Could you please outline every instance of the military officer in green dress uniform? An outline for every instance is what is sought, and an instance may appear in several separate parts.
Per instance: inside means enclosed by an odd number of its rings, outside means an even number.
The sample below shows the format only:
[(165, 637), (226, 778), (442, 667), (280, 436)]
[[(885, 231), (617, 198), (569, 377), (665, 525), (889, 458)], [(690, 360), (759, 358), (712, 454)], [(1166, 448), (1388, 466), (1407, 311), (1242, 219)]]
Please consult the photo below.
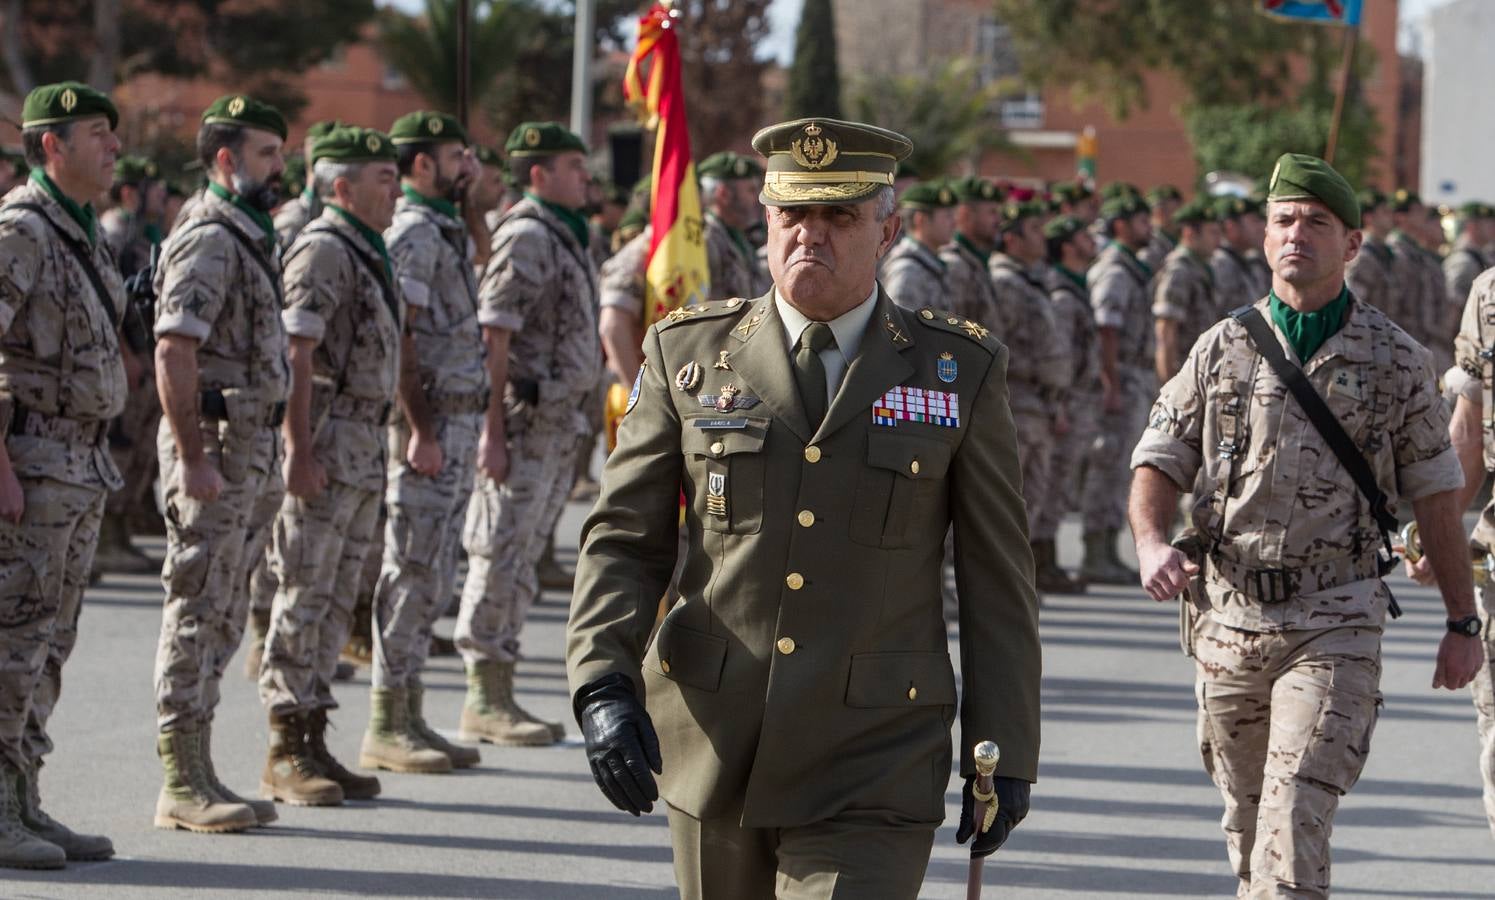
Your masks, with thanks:
[[(998, 824), (975, 837), (973, 854), (990, 854), (1025, 814), (1037, 764), (1039, 648), (1033, 575), (1006, 379), (1008, 352), (981, 324), (931, 308), (904, 310), (876, 286), (876, 263), (899, 234), (892, 187), (896, 162), (912, 149), (902, 135), (851, 122), (810, 117), (766, 128), (752, 142), (767, 157), (768, 255), (775, 288), (760, 298), (731, 298), (677, 311), (653, 326), (597, 506), (585, 526), (566, 649), (570, 687), (594, 777), (615, 806), (637, 815), (666, 800), (678, 883), (684, 897), (916, 897), (944, 808), (954, 719), (962, 718), (960, 766), (969, 811), (976, 740), (993, 739), (1001, 746)], [(945, 533), (954, 525), (964, 696), (958, 699), (942, 615), (940, 569)], [(678, 598), (653, 637), (657, 604), (675, 567), (681, 497), (687, 538)], [(959, 841), (975, 831), (963, 813)]]

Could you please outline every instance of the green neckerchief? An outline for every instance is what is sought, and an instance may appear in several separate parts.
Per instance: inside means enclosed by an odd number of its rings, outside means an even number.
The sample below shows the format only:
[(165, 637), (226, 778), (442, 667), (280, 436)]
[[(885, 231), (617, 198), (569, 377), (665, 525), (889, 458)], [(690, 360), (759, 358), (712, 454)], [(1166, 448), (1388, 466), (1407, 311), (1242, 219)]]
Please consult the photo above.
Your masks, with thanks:
[(1070, 280), (1084, 293), (1088, 291), (1085, 277), (1081, 274), (1077, 273), (1060, 264), (1055, 264), (1054, 268), (1059, 272)]
[(160, 228), (157, 224), (150, 222), (143, 227), (143, 234), (147, 241), (153, 246), (158, 246), (164, 241), (164, 236)]
[(1187, 254), (1196, 262), (1206, 275), (1207, 282), (1212, 286), (1214, 285), (1213, 271), (1208, 261), (1197, 254), (1191, 249), (1186, 249)]
[(1113, 240), (1113, 244), (1144, 272), (1144, 274), (1150, 278), (1153, 272), (1150, 266), (1141, 260), (1131, 248), (1127, 247), (1124, 243), (1118, 240)]
[(940, 259), (937, 254), (920, 241), (909, 234), (905, 234), (904, 239), (908, 241), (916, 247), (921, 250), (939, 266), (940, 271), (944, 272), (948, 270), (943, 260)]
[(756, 254), (753, 250), (750, 243), (742, 232), (726, 223), (713, 213), (707, 212), (708, 216), (723, 227), (746, 262), (751, 266), (756, 258)]
[(386, 278), (392, 278), (392, 265), (386, 245), (380, 233), (370, 228), (356, 216), (335, 204), (328, 203), (327, 208), (332, 210), (353, 226), (358, 233), (372, 246), (377, 250), (383, 262)]
[(982, 251), (967, 237), (958, 231), (954, 235), (955, 242), (981, 261), (983, 265), (989, 264), (991, 251)]
[(209, 181), (207, 185), (209, 192), (235, 207), (249, 217), (261, 230), (263, 234), (262, 240), (266, 246), (267, 252), (273, 248), (276, 240), (276, 234), (273, 221), (268, 214), (250, 205), (239, 195), (225, 188), (217, 182)]
[(577, 211), (544, 200), (531, 192), (527, 191), (523, 195), (545, 208), (562, 220), (576, 238), (583, 249), (588, 247), (590, 236), (590, 232), (585, 218)]
[(1273, 291), (1268, 294), (1272, 319), (1287, 338), (1301, 361), (1305, 364), (1320, 347), (1342, 327), (1348, 307), (1349, 291), (1346, 285), (1334, 300), (1318, 311), (1309, 313), (1300, 312), (1287, 305)]
[(41, 168), (33, 168), (29, 177), (43, 188), (84, 231), (91, 247), (96, 244), (97, 216), (91, 203), (80, 205), (61, 191)]
[(401, 189), (404, 197), (413, 203), (425, 206), (451, 219), (460, 219), (459, 212), (454, 204), (442, 198), (427, 197), (408, 184), (402, 184)]
[(301, 198), (310, 206), (314, 206), (316, 202), (316, 195), (313, 186), (307, 185), (301, 194)]

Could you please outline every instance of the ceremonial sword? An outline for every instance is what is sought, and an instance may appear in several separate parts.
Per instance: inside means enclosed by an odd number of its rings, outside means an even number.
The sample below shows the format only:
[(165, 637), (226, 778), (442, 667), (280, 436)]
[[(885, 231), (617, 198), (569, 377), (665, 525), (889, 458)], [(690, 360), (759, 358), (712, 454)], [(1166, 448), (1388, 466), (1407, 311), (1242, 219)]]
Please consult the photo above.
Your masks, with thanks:
[[(977, 774), (972, 786), (973, 803), (972, 823), (981, 822), (971, 839), (973, 845), (979, 835), (986, 833), (995, 821), (999, 806), (994, 787), (993, 774), (1000, 758), (1000, 751), (997, 744), (991, 741), (983, 741), (974, 746), (973, 753)], [(980, 900), (982, 891), (982, 880), (985, 857), (973, 856), (970, 861), (968, 879), (967, 900)]]

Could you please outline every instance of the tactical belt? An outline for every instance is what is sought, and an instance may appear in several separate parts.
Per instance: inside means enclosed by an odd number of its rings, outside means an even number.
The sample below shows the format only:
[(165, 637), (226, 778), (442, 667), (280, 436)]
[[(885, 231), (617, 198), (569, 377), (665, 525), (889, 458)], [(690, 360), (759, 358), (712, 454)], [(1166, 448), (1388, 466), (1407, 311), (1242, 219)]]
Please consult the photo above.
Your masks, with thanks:
[(78, 445), (96, 446), (107, 430), (109, 422), (105, 420), (80, 420), (42, 413), (13, 400), (13, 412), (10, 425), (10, 434), (40, 438)]
[(1378, 555), (1347, 556), (1294, 568), (1256, 568), (1240, 564), (1216, 554), (1207, 556), (1210, 566), (1218, 577), (1251, 600), (1264, 604), (1283, 603), (1305, 595), (1364, 580), (1381, 577), (1381, 570)]
[[(210, 421), (226, 421), (230, 418), (225, 397), (221, 390), (208, 390), (201, 392), (200, 399), (199, 414), (202, 419)], [(286, 403), (282, 401), (269, 405), (265, 410), (265, 416), (260, 424), (265, 427), (278, 428), (284, 421)]]
[(433, 393), (427, 396), (427, 403), (431, 412), (436, 415), (448, 416), (481, 413), (486, 411), (490, 400), (490, 391), (484, 390), (479, 392), (459, 393)]
[(392, 407), (390, 402), (357, 398), (340, 394), (332, 400), (329, 417), (383, 426), (387, 424)]

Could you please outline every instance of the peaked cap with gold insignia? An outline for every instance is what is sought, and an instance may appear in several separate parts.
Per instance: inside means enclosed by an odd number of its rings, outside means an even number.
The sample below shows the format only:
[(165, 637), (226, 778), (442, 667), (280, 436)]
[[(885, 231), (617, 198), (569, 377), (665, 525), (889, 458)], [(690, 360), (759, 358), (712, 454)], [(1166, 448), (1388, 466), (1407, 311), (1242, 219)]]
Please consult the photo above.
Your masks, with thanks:
[(765, 183), (759, 200), (766, 206), (830, 205), (860, 202), (884, 186), (892, 186), (899, 162), (910, 154), (913, 144), (903, 135), (871, 125), (828, 118), (813, 117), (777, 124), (758, 131), (751, 145), (767, 159)]

